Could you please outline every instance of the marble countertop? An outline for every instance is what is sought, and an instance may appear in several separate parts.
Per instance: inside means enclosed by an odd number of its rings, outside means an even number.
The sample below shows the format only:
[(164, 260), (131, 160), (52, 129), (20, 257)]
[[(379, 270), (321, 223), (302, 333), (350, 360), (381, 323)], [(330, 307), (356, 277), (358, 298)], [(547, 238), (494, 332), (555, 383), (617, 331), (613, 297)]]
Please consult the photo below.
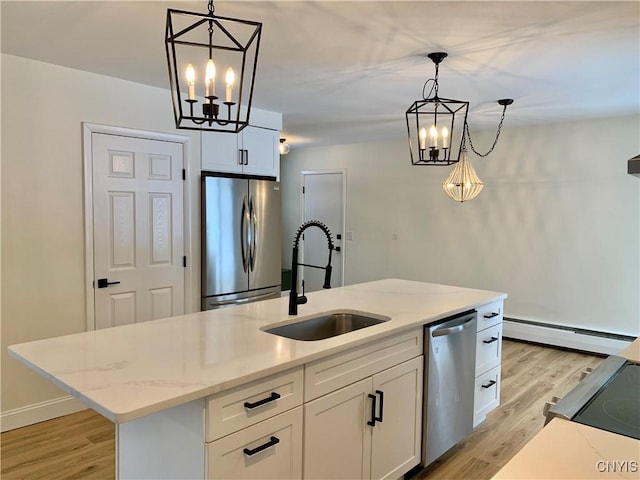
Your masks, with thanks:
[[(559, 418), (554, 418), (492, 478), (501, 480), (526, 479), (604, 479), (610, 478), (625, 479), (640, 479), (640, 440), (609, 432)], [(640, 362), (640, 338), (637, 338), (631, 345), (618, 355), (634, 362)]]
[(534, 479), (582, 480), (591, 479), (640, 479), (640, 441), (620, 435), (614, 434), (588, 426), (558, 418), (554, 418), (492, 478), (499, 480)]
[(625, 358), (635, 363), (640, 363), (640, 336), (630, 345), (622, 352), (618, 355)]
[[(308, 303), (299, 307), (297, 317), (288, 316), (288, 298), (283, 298), (71, 335), (9, 346), (9, 354), (90, 407), (116, 423), (126, 422), (260, 378), (344, 350), (396, 333), (441, 319), (507, 297), (502, 293), (394, 279), (377, 281), (310, 293)], [(303, 320), (316, 314), (338, 309), (377, 314), (389, 317), (387, 322), (329, 339), (309, 342), (291, 340), (261, 331), (261, 327), (272, 324)]]

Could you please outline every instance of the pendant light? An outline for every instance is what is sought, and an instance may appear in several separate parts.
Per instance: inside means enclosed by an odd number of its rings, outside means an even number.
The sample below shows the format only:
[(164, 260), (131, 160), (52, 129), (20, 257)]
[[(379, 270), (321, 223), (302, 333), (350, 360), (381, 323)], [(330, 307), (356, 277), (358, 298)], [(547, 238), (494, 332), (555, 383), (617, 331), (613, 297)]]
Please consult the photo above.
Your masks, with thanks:
[[(450, 165), (458, 161), (463, 137), (469, 102), (443, 98), (439, 96), (439, 65), (448, 55), (444, 52), (435, 52), (427, 55), (435, 65), (435, 78), (427, 80), (423, 86), (422, 99), (414, 101), (405, 114), (412, 162), (413, 165)], [(431, 81), (431, 92), (425, 96), (426, 89)]]
[[(513, 99), (504, 99), (498, 100), (498, 104), (504, 107), (495, 141), (489, 152), (482, 154), (476, 152), (469, 136), (467, 118), (469, 102), (439, 97), (439, 66), (448, 55), (446, 52), (434, 52), (427, 55), (435, 65), (435, 78), (426, 80), (422, 92), (422, 99), (414, 101), (406, 112), (406, 122), (412, 165), (450, 165), (459, 161), (463, 147), (465, 133), (469, 138), (469, 144), (473, 151), (483, 157), (491, 153), (497, 142), (504, 119), (507, 106), (513, 103)], [(426, 91), (429, 83), (432, 87), (427, 95)]]
[(474, 199), (482, 190), (484, 185), (477, 175), (473, 167), (469, 161), (467, 151), (463, 144), (460, 156), (460, 160), (456, 163), (451, 172), (442, 185), (444, 192), (452, 199), (459, 202), (464, 202)]
[[(423, 87), (422, 99), (414, 101), (406, 112), (406, 121), (411, 159), (412, 165), (456, 165), (441, 186), (450, 198), (460, 202), (471, 200), (477, 196), (484, 186), (470, 163), (465, 145), (465, 136), (472, 151), (481, 157), (486, 157), (494, 150), (501, 132), (507, 107), (513, 103), (513, 99), (501, 99), (496, 102), (503, 107), (502, 114), (493, 144), (486, 153), (479, 153), (474, 147), (470, 134), (467, 119), (469, 102), (439, 97), (439, 65), (449, 55), (445, 52), (434, 52), (427, 55), (435, 65), (435, 77), (426, 81)], [(427, 95), (426, 90), (430, 83), (432, 87)]]
[(204, 14), (168, 9), (167, 14), (165, 46), (176, 127), (180, 129), (202, 130), (237, 133), (248, 125), (252, 100), (262, 25), (258, 22), (231, 18), (215, 15), (213, 0), (208, 1), (208, 13)]

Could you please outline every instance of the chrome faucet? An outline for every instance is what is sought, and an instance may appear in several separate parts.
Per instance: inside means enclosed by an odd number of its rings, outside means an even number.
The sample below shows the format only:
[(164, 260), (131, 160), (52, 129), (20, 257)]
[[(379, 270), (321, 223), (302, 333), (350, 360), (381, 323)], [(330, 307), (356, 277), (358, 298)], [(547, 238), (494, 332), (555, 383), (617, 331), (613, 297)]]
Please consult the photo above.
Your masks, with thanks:
[[(291, 283), (291, 288), (289, 298), (289, 315), (297, 315), (297, 308), (299, 304), (304, 304), (308, 301), (304, 293), (304, 286), (301, 297), (297, 294), (298, 266), (305, 266), (325, 270), (325, 275), (323, 288), (327, 289), (331, 288), (330, 284), (332, 268), (331, 263), (332, 253), (334, 246), (329, 229), (326, 225), (316, 220), (312, 220), (304, 223), (299, 227), (294, 240), (292, 256)], [(328, 242), (329, 255), (326, 267), (298, 263), (298, 250), (300, 238), (305, 230), (313, 226), (320, 228), (326, 235)]]

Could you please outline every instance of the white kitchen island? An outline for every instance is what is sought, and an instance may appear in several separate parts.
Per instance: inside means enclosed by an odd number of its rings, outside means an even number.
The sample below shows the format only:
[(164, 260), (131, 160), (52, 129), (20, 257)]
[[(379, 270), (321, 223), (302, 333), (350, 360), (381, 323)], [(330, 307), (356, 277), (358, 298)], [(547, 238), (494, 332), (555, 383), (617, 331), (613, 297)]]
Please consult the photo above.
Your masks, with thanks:
[[(394, 398), (409, 398), (403, 392), (409, 387), (414, 395), (399, 411), (417, 411), (421, 403), (422, 373), (422, 326), (465, 311), (494, 303), (501, 313), (503, 293), (393, 279), (389, 279), (311, 293), (307, 304), (300, 306), (298, 317), (288, 316), (288, 299), (284, 298), (9, 346), (10, 354), (116, 424), (117, 440), (117, 474), (119, 478), (182, 478), (227, 477), (231, 471), (239, 478), (255, 475), (258, 456), (266, 461), (259, 468), (261, 476), (302, 476), (302, 445), (317, 445), (317, 439), (306, 437), (307, 413), (331, 395), (345, 394), (345, 399), (375, 396), (377, 381), (405, 389), (398, 395), (389, 394), (385, 401), (394, 412)], [(383, 323), (328, 339), (308, 342), (292, 340), (261, 331), (265, 326), (297, 321), (335, 310), (369, 313), (390, 318)], [(229, 442), (249, 445), (248, 431), (258, 439), (247, 448), (241, 466), (225, 454), (235, 450)], [(361, 476), (377, 476), (373, 463), (362, 462)], [(376, 439), (363, 439), (363, 450), (371, 459)], [(420, 438), (419, 418), (412, 417), (415, 440)], [(419, 455), (398, 467), (406, 471), (419, 461)], [(352, 403), (358, 412), (364, 408), (362, 403)], [(362, 389), (348, 397), (356, 384)], [(389, 471), (398, 477), (403, 470)], [(380, 422), (373, 429), (385, 429)], [(273, 431), (280, 432), (275, 443)]]

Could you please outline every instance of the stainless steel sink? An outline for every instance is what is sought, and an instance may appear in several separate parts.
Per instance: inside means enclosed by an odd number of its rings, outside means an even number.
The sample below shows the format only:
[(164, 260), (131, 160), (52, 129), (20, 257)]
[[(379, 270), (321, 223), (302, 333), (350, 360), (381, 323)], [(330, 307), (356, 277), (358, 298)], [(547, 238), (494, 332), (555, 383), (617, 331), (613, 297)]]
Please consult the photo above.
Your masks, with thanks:
[(273, 327), (263, 328), (265, 332), (285, 337), (296, 340), (307, 341), (311, 341), (320, 340), (337, 336), (388, 321), (388, 317), (366, 315), (357, 313), (347, 312), (332, 312), (315, 317), (288, 324)]

